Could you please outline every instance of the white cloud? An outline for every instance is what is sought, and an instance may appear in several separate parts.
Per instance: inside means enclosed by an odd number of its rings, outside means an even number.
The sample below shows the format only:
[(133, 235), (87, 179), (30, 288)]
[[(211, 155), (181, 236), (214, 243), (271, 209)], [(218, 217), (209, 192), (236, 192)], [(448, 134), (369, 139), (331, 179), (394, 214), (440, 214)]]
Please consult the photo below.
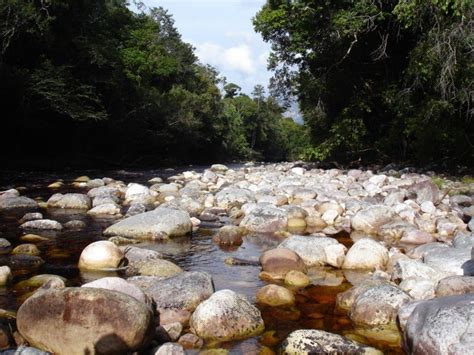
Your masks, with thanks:
[(204, 43), (195, 43), (193, 44), (196, 49), (196, 54), (199, 58), (201, 62), (215, 66), (221, 71), (234, 70), (242, 74), (249, 75), (253, 74), (256, 70), (251, 48), (247, 45), (243, 44), (228, 48), (225, 48), (217, 44), (210, 42), (206, 42)]

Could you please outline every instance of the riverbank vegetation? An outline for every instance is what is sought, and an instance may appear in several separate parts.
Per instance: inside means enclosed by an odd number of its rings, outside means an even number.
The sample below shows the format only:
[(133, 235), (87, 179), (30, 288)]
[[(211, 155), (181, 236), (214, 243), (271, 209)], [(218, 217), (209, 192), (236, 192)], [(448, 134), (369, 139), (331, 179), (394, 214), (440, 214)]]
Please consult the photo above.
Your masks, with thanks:
[(474, 4), (467, 0), (400, 0), (288, 1), (270, 0), (253, 19), (255, 28), (272, 46), (270, 68), (274, 70), (273, 92), (283, 99), (295, 95), (299, 101), (304, 121), (310, 132), (312, 146), (305, 151), (308, 159), (368, 160), (429, 162), (436, 161), (472, 163), (474, 156), (473, 102), (474, 98)]
[(59, 164), (112, 165), (202, 162), (214, 160), (249, 159), (281, 160), (295, 158), (299, 153), (295, 138), (304, 139), (304, 128), (283, 116), (283, 109), (272, 97), (266, 96), (263, 86), (257, 86), (251, 96), (241, 94), (237, 84), (227, 83), (215, 69), (199, 62), (191, 45), (183, 42), (171, 15), (163, 8), (145, 9), (137, 13), (131, 11), (123, 0), (44, 1), (5, 0), (0, 3), (0, 79), (2, 107), (2, 131), (12, 139), (1, 139), (0, 144), (6, 163), (14, 163), (23, 159), (33, 163), (38, 158)]

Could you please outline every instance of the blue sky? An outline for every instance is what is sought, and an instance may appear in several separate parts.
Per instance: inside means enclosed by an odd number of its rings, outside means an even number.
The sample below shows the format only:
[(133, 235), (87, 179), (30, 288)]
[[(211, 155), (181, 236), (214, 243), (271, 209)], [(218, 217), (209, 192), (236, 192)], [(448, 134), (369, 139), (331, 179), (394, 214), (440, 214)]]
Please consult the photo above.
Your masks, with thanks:
[(169, 11), (175, 20), (175, 25), (181, 34), (184, 41), (192, 44), (196, 48), (195, 52), (202, 63), (209, 64), (217, 68), (220, 73), (227, 78), (227, 82), (233, 82), (241, 86), (244, 93), (250, 94), (255, 85), (260, 84), (266, 88), (271, 75), (266, 68), (268, 55), (271, 47), (263, 41), (260, 36), (254, 32), (251, 20), (265, 2), (265, 0), (144, 0), (145, 6), (150, 7), (161, 6)]

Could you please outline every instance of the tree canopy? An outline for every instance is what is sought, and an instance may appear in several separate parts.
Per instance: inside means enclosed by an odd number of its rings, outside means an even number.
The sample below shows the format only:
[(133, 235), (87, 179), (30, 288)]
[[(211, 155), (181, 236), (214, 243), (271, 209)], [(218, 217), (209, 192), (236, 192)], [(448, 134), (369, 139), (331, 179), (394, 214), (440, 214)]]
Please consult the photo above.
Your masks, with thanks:
[(473, 104), (474, 96), (474, 2), (467, 0), (349, 0), (332, 1), (317, 0), (269, 0), (254, 19), (254, 27), (272, 46), (269, 68), (273, 70), (272, 88), (274, 95), (284, 100), (294, 95), (299, 102), (305, 124), (310, 131), (312, 147), (306, 150), (306, 157), (311, 159), (372, 160), (392, 161), (397, 160), (420, 162), (442, 161), (472, 163), (474, 156)]
[[(124, 0), (80, 0), (76, 1), (4, 0), (0, 4), (0, 85), (3, 114), (2, 132), (14, 133), (14, 144), (1, 139), (0, 144), (7, 162), (28, 158), (33, 161), (35, 156), (56, 159), (62, 163), (81, 161), (91, 164), (124, 164), (181, 163), (253, 158), (272, 159), (290, 159), (288, 135), (305, 128), (287, 122), (275, 100), (262, 94), (255, 98), (245, 96), (237, 84), (230, 83), (220, 90), (223, 80), (215, 69), (200, 63), (191, 45), (183, 42), (171, 15), (163, 8), (143, 9), (137, 13), (131, 11)], [(299, 154), (293, 148), (292, 154)]]

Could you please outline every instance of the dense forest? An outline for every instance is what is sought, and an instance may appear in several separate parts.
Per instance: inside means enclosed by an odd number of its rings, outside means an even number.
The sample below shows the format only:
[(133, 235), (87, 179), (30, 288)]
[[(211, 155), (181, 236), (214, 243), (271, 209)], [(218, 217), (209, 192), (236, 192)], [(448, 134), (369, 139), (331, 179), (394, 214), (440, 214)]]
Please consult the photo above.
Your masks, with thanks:
[(250, 96), (241, 93), (238, 84), (226, 83), (215, 69), (199, 62), (190, 45), (183, 42), (171, 15), (163, 8), (143, 9), (138, 13), (132, 12), (123, 0), (80, 0), (76, 1), (2, 0), (0, 4), (0, 76), (2, 111), (2, 138), (0, 142), (4, 164), (71, 165), (82, 164), (87, 166), (173, 164), (193, 163), (237, 159), (257, 159), (274, 160), (291, 159), (299, 154), (298, 148), (305, 137), (305, 129), (282, 115), (284, 109), (270, 96), (266, 96), (264, 87), (258, 84)]
[[(148, 9), (138, 4), (138, 12), (131, 11), (126, 0), (0, 0), (0, 90), (2, 109), (2, 165), (61, 166), (70, 165), (105, 166), (200, 163), (238, 159), (283, 160), (302, 158), (309, 160), (335, 160), (346, 163), (395, 162), (472, 164), (474, 157), (474, 30), (474, 6), (471, 0), (269, 0), (253, 19), (255, 30), (273, 46), (268, 65), (274, 72), (269, 94), (261, 84), (249, 94), (242, 93), (238, 83), (227, 82), (215, 69), (198, 60), (191, 45), (183, 42), (171, 15), (163, 8)], [(305, 124), (299, 125), (284, 116), (285, 108), (296, 99)]]
[(305, 123), (310, 132), (311, 144), (305, 154), (308, 159), (336, 159), (340, 161), (409, 161), (421, 164), (432, 162), (473, 164), (474, 154), (474, 2), (470, 0), (340, 0), (336, 1), (316, 0), (269, 0), (254, 19), (255, 30), (273, 45), (269, 66), (275, 73), (272, 82), (272, 92), (281, 99), (297, 96)]

